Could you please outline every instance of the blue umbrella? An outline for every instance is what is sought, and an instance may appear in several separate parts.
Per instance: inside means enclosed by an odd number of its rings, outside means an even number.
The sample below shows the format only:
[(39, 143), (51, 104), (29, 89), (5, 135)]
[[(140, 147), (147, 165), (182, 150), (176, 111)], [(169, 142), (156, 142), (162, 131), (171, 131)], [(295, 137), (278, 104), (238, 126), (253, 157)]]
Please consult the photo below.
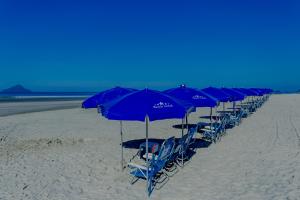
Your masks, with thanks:
[[(215, 98), (211, 96), (203, 91), (196, 89), (187, 87), (184, 85), (179, 86), (181, 87), (174, 88), (164, 91), (164, 93), (168, 94), (177, 98), (180, 99), (187, 101), (193, 104), (195, 108), (196, 107), (210, 107), (210, 116), (212, 116), (212, 107), (214, 107), (218, 105), (219, 103), (219, 101)], [(187, 115), (186, 118), (186, 124), (188, 125)]]
[(201, 90), (203, 91), (214, 97), (220, 101), (221, 102), (223, 102), (223, 110), (225, 110), (225, 102), (231, 101), (230, 100), (230, 96), (222, 91), (222, 90), (217, 88), (211, 87), (207, 87), (209, 88), (205, 88)]
[(247, 95), (248, 96), (255, 96), (258, 94), (256, 92), (245, 88), (235, 88), (233, 89), (241, 92)]
[[(185, 115), (189, 112), (194, 108), (192, 104), (187, 102), (182, 101), (158, 91), (148, 89), (144, 89), (139, 91), (133, 92), (112, 101), (102, 105), (101, 108), (102, 115), (107, 118), (113, 120), (121, 120), (121, 141), (123, 144), (122, 134), (122, 120), (137, 121), (141, 121), (146, 122), (146, 160), (148, 165), (148, 127), (149, 121), (160, 120), (164, 119), (179, 118), (184, 119)], [(122, 170), (123, 168), (123, 145), (122, 146)], [(147, 171), (147, 184), (148, 182), (148, 169)]]
[(100, 105), (108, 102), (112, 100), (122, 96), (131, 92), (136, 91), (135, 89), (118, 87), (114, 87), (114, 88), (107, 90), (101, 92), (85, 100), (82, 104), (82, 108), (96, 108)]
[(230, 96), (232, 102), (233, 101), (240, 101), (244, 100), (246, 95), (245, 95), (242, 93), (238, 91), (234, 90), (230, 88), (221, 88), (221, 90)]
[(257, 96), (263, 96), (264, 94), (265, 93), (261, 90), (257, 88), (250, 88), (250, 90), (255, 91), (257, 94)]
[(184, 85), (183, 84), (182, 86), (175, 88), (170, 89), (163, 92), (169, 95), (189, 102), (193, 104), (195, 108), (196, 107), (214, 107), (218, 105), (218, 100), (203, 91), (196, 89), (187, 87)]
[(205, 88), (201, 90), (203, 91), (217, 99), (221, 102), (226, 102), (230, 101), (230, 96), (222, 91), (221, 89), (212, 87), (207, 87), (209, 88)]
[(249, 93), (247, 93), (239, 88), (230, 88), (233, 90), (238, 92), (242, 94), (246, 97), (250, 96), (247, 94)]
[(222, 91), (230, 96), (231, 100), (229, 101), (232, 101), (233, 105), (233, 109), (235, 113), (236, 109), (235, 111), (236, 101), (242, 101), (244, 100), (246, 95), (245, 95), (242, 93), (232, 89), (228, 88), (221, 88)]
[(189, 110), (194, 108), (192, 104), (188, 102), (180, 100), (158, 91), (147, 89), (142, 90), (130, 93), (119, 98), (102, 105), (101, 108), (102, 115), (109, 119), (114, 120), (140, 121), (145, 121), (146, 118), (149, 118), (149, 121), (153, 121), (158, 120), (176, 118), (180, 118), (184, 117)]
[[(254, 97), (256, 96), (260, 96), (260, 94), (256, 91), (252, 89), (246, 88), (234, 88), (234, 89), (243, 93), (247, 95), (247, 97), (251, 97), (252, 97), (252, 100), (250, 100), (251, 101), (253, 102), (254, 101)], [(248, 102), (249, 102), (249, 99), (250, 98), (248, 98)]]

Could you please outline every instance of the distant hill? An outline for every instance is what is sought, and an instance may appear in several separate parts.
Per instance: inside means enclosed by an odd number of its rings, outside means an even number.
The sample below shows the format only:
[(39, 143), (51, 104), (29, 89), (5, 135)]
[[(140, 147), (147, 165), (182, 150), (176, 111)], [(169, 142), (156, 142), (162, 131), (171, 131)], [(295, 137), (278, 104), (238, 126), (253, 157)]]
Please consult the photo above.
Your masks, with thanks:
[(15, 85), (15, 86), (5, 89), (0, 93), (13, 94), (19, 94), (17, 93), (21, 94), (25, 94), (32, 93), (32, 91), (23, 87), (22, 85)]

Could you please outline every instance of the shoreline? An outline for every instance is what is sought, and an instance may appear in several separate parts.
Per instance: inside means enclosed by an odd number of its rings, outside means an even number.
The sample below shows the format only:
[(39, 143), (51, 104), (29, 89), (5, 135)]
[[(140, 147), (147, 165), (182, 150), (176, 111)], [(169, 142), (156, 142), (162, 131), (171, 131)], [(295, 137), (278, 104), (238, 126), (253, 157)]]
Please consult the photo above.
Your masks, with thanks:
[(35, 112), (51, 111), (55, 110), (59, 110), (76, 108), (80, 108), (83, 99), (73, 99), (67, 98), (61, 99), (43, 99), (42, 100), (38, 99), (33, 100), (31, 99), (23, 99), (19, 101), (14, 101), (0, 102), (0, 117), (4, 117), (13, 115), (30, 113)]
[(0, 97), (0, 104), (3, 103), (23, 102), (33, 102), (50, 101), (66, 101), (83, 100), (89, 97), (87, 96), (15, 96), (17, 97), (12, 97), (6, 98)]

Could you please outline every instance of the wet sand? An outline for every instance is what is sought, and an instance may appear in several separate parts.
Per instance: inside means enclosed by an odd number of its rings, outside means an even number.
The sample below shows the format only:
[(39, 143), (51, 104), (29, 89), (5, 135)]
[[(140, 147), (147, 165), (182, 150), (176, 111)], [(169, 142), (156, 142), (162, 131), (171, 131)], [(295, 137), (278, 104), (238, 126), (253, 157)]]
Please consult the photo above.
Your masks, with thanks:
[(44, 100), (42, 101), (34, 101), (14, 102), (1, 102), (0, 105), (0, 117), (12, 115), (17, 114), (21, 114), (33, 112), (38, 112), (51, 110), (68, 109), (73, 108), (77, 108), (81, 107), (81, 100)]

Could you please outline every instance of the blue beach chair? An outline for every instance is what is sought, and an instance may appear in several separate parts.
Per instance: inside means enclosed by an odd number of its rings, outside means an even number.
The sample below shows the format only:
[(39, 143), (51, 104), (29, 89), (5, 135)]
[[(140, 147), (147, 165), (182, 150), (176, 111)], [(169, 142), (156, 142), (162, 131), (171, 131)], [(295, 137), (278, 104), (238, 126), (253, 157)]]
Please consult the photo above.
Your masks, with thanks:
[(211, 142), (212, 142), (216, 143), (220, 138), (223, 133), (225, 133), (225, 127), (228, 122), (228, 119), (226, 117), (222, 117), (222, 120), (218, 121), (220, 122), (215, 122), (208, 126), (206, 126), (200, 129), (200, 133), (202, 134), (203, 138)]
[(170, 160), (170, 161), (179, 166), (183, 167), (185, 162), (189, 160), (194, 153), (194, 151), (192, 151), (191, 146), (195, 141), (194, 135), (196, 134), (198, 127), (196, 126), (197, 127), (190, 128), (187, 134), (186, 134), (181, 138), (180, 139), (178, 143)]
[[(148, 168), (147, 166), (147, 162), (143, 165), (141, 165), (133, 163), (128, 163), (128, 166), (131, 170), (130, 174), (132, 177), (131, 184), (133, 184), (140, 179), (143, 179), (148, 181), (147, 184), (148, 195), (150, 196), (154, 188), (159, 189), (163, 186), (156, 187), (157, 183), (163, 184), (164, 185), (169, 178), (167, 173), (164, 170), (164, 168), (168, 162), (174, 151), (175, 142), (175, 138), (173, 137), (169, 137), (171, 138), (166, 139), (161, 146), (159, 153), (157, 156), (152, 156), (152, 159), (148, 161)], [(148, 179), (147, 178), (147, 167), (148, 169)]]

